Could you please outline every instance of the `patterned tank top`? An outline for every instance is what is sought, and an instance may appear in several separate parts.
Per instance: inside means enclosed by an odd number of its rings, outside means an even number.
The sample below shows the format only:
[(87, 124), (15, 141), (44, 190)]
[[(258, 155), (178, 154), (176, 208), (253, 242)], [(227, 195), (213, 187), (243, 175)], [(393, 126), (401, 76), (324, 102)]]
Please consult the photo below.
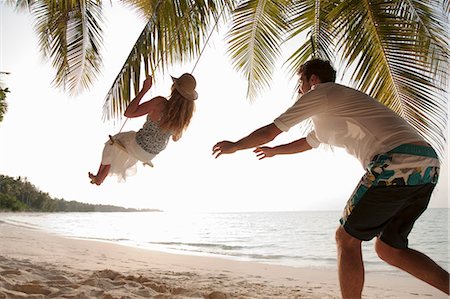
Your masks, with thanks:
[(167, 145), (172, 132), (169, 132), (161, 130), (159, 123), (152, 120), (148, 114), (147, 120), (143, 126), (136, 134), (136, 140), (137, 144), (141, 147), (147, 152), (153, 154), (157, 154), (166, 148)]

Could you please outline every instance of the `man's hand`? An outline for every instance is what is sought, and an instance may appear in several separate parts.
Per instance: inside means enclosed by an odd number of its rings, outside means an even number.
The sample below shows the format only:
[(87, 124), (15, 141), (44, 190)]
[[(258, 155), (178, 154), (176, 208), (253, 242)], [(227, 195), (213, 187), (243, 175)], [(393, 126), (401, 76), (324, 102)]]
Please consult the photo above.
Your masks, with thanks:
[(226, 141), (223, 141), (219, 142), (215, 145), (214, 146), (212, 150), (214, 152), (211, 154), (215, 155), (215, 158), (218, 158), (220, 155), (225, 154), (229, 154), (233, 153), (237, 151), (237, 148), (234, 142)]
[(260, 160), (266, 158), (272, 157), (277, 154), (276, 153), (273, 147), (258, 147), (252, 152), (256, 153), (257, 158)]

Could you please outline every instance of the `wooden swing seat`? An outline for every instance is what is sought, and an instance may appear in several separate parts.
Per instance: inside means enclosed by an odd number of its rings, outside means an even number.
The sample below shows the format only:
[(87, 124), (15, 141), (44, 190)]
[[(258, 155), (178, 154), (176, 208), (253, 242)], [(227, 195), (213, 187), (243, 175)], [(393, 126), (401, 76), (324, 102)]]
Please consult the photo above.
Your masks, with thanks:
[[(113, 138), (112, 135), (108, 135), (109, 137), (109, 143), (116, 146), (120, 149), (128, 153), (127, 149), (126, 148), (122, 143), (121, 141)], [(154, 167), (153, 163), (150, 161), (146, 162), (142, 162), (144, 166), (147, 166)]]

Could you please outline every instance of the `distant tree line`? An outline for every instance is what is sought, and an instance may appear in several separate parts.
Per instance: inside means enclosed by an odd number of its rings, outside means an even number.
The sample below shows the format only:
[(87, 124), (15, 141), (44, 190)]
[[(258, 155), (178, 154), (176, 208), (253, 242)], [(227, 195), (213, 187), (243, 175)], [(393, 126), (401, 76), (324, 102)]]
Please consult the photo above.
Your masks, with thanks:
[(132, 209), (110, 205), (98, 205), (90, 204), (74, 201), (66, 201), (63, 199), (53, 198), (47, 193), (39, 190), (24, 177), (20, 177), (15, 178), (3, 175), (0, 175), (0, 211), (20, 211), (43, 212), (125, 212), (148, 211), (161, 211), (156, 209)]

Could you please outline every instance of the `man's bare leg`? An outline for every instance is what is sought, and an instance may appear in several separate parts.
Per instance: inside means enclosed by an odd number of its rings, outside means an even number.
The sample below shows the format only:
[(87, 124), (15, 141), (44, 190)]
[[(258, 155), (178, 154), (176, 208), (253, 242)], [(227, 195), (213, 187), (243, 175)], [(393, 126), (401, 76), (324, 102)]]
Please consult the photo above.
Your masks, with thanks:
[(364, 282), (364, 267), (362, 258), (361, 241), (353, 237), (346, 232), (343, 227), (339, 227), (336, 232), (337, 254), (339, 279), (342, 298), (361, 299)]
[(398, 249), (390, 246), (378, 238), (377, 239), (375, 245), (375, 249), (379, 257), (390, 265), (397, 267), (424, 281), (449, 295), (449, 273), (424, 254), (415, 250), (409, 248), (403, 249)]

